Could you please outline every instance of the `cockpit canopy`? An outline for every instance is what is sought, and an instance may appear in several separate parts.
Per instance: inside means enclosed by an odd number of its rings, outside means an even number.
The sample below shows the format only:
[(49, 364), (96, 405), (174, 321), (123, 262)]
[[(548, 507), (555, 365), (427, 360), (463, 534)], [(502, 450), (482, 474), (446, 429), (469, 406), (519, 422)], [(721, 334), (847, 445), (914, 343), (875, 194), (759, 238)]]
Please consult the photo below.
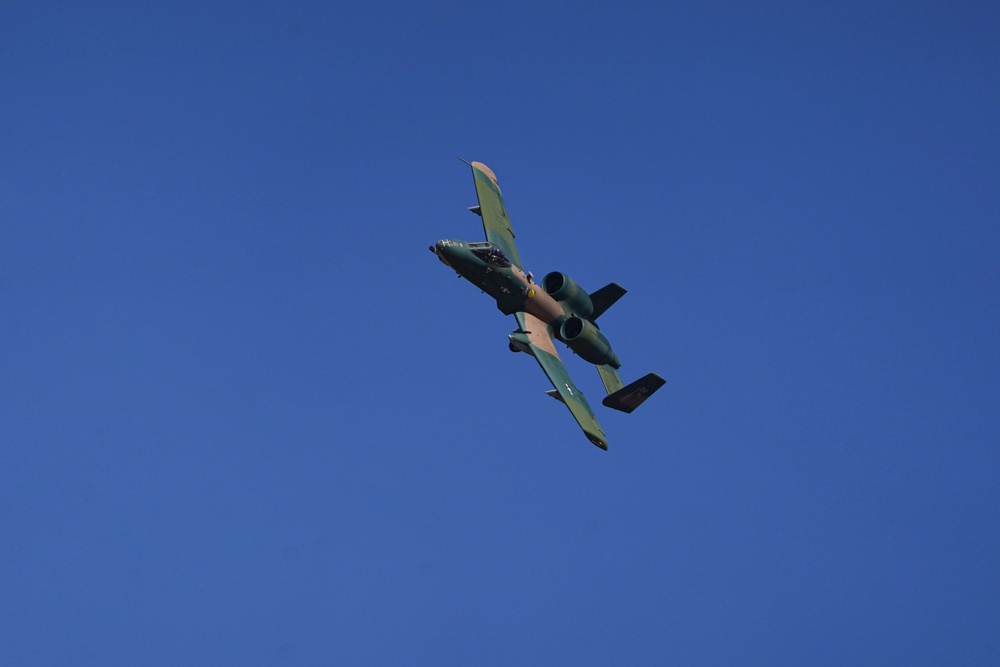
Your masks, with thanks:
[(501, 249), (490, 242), (477, 242), (468, 244), (469, 249), (479, 258), (488, 263), (495, 266), (506, 267), (511, 265), (511, 261), (506, 256)]

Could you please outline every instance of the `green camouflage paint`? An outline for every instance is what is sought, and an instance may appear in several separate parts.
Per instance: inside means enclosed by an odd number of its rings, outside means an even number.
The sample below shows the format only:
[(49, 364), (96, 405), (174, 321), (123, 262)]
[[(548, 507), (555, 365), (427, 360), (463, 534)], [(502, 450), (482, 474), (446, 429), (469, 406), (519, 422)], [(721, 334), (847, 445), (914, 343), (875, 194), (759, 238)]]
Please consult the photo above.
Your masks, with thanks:
[(502, 313), (515, 316), (519, 327), (508, 337), (511, 351), (531, 353), (554, 387), (547, 393), (565, 404), (589, 440), (602, 449), (607, 449), (607, 439), (583, 393), (574, 384), (560, 358), (553, 341), (558, 338), (580, 356), (597, 366), (608, 396), (603, 402), (606, 406), (629, 413), (664, 383), (661, 377), (651, 373), (624, 388), (617, 370), (620, 362), (594, 321), (626, 292), (619, 284), (612, 283), (587, 296), (567, 275), (550, 274), (543, 283), (551, 279), (561, 287), (554, 292), (557, 296), (565, 290), (568, 295), (561, 302), (524, 272), (514, 239), (514, 234), (496, 176), (486, 165), (478, 162), (467, 163), (473, 169), (478, 205), (469, 209), (481, 217), (486, 235), (486, 242), (469, 242), (453, 239), (442, 239), (429, 248), (440, 260), (493, 298)]

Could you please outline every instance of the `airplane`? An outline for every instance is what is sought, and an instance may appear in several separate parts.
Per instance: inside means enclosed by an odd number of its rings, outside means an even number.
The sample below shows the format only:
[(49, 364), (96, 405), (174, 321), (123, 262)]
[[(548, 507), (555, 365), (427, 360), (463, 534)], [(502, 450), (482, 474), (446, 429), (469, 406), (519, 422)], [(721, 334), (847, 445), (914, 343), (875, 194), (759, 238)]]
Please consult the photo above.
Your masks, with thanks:
[(505, 315), (514, 315), (519, 327), (508, 336), (510, 351), (531, 354), (554, 386), (547, 394), (565, 404), (589, 440), (600, 449), (608, 450), (607, 439), (583, 393), (573, 383), (553, 344), (557, 339), (587, 362), (596, 365), (607, 393), (602, 405), (630, 414), (666, 382), (653, 372), (625, 386), (619, 374), (620, 361), (595, 321), (627, 291), (615, 282), (589, 294), (567, 275), (556, 271), (548, 274), (537, 284), (531, 273), (525, 273), (514, 240), (514, 235), (497, 179), (492, 170), (483, 163), (462, 161), (472, 168), (479, 205), (467, 209), (481, 217), (486, 235), (486, 242), (470, 242), (444, 238), (429, 248), (443, 263), (496, 300), (497, 307)]

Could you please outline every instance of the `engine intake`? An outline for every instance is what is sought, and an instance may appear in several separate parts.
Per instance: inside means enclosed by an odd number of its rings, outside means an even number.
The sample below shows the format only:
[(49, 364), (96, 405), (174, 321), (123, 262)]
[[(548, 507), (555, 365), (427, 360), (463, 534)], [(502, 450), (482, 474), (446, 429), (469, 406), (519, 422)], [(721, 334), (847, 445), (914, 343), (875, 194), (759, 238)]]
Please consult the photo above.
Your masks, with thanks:
[(565, 319), (558, 330), (558, 336), (572, 351), (585, 360), (596, 365), (609, 365), (614, 368), (619, 368), (621, 364), (608, 341), (596, 326), (580, 317), (574, 315)]
[(588, 293), (584, 290), (567, 275), (559, 272), (551, 272), (542, 279), (542, 288), (557, 301), (564, 303), (568, 308), (570, 314), (574, 314), (582, 318), (587, 319), (591, 317), (594, 311), (594, 306)]

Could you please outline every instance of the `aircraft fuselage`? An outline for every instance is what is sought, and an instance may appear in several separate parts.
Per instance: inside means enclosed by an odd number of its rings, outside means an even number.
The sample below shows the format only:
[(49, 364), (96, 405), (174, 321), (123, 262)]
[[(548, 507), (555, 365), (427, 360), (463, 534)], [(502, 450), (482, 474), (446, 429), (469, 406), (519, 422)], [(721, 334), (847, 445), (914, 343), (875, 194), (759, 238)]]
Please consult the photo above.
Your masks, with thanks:
[(548, 325), (555, 325), (566, 316), (562, 306), (534, 281), (531, 275), (509, 262), (497, 248), (488, 242), (468, 242), (452, 239), (442, 239), (430, 248), (441, 261), (457, 272), (459, 276), (469, 281), (491, 296), (496, 302), (498, 309), (507, 316), (517, 312), (527, 312), (537, 317)]

